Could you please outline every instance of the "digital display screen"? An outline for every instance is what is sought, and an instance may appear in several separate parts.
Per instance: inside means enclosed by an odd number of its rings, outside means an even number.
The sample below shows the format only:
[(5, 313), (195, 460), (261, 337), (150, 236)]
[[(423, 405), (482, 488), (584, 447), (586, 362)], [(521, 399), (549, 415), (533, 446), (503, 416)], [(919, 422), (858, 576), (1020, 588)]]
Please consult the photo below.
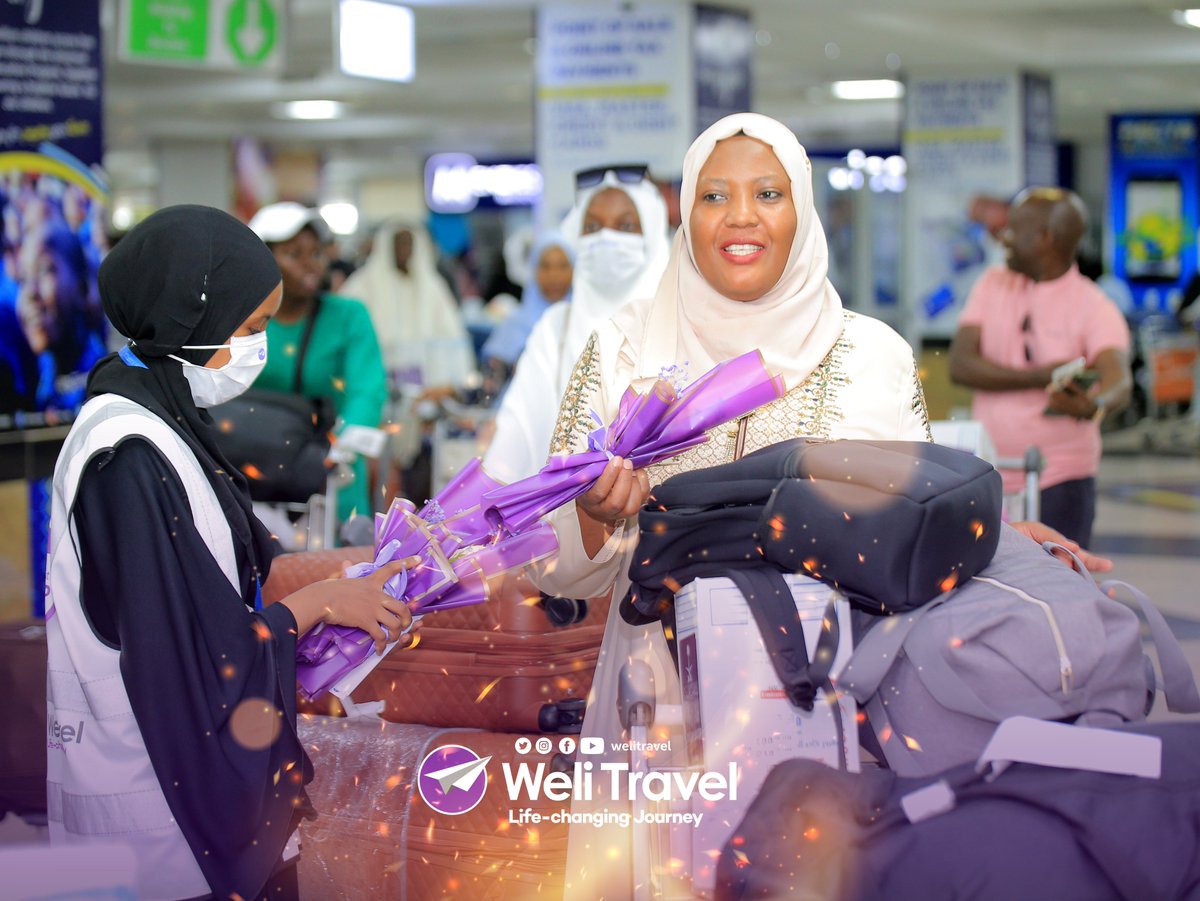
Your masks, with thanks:
[(1177, 279), (1181, 273), (1185, 232), (1182, 210), (1182, 186), (1176, 178), (1134, 178), (1126, 185), (1124, 247), (1127, 278), (1136, 279)]

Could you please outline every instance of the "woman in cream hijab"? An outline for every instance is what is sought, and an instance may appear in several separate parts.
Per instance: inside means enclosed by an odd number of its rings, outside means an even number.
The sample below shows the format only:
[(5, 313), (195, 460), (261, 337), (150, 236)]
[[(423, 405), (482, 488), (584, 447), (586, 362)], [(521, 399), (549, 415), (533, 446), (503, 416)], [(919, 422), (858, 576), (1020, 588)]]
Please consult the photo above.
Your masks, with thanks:
[(362, 300), (370, 311), (386, 366), (392, 379), (424, 386), (459, 385), (476, 368), (472, 346), (457, 305), (444, 278), (438, 273), (430, 239), (422, 227), (393, 222), (384, 225), (375, 233), (371, 251), (363, 267), (349, 277), (342, 288), (342, 294)]
[(483, 460), (486, 470), (508, 483), (535, 473), (545, 464), (559, 406), (575, 362), (593, 330), (631, 299), (651, 296), (667, 262), (669, 249), (666, 205), (658, 188), (645, 175), (644, 166), (592, 170), (597, 180), (577, 191), (576, 204), (563, 220), (560, 231), (575, 253), (571, 301), (552, 305), (534, 326), (497, 415), (496, 433)]
[[(637, 539), (636, 515), (650, 487), (675, 474), (725, 463), (752, 451), (796, 436), (928, 440), (929, 432), (925, 404), (910, 346), (886, 324), (845, 310), (827, 276), (827, 243), (813, 204), (810, 163), (802, 146), (784, 125), (758, 114), (741, 114), (722, 119), (701, 134), (685, 156), (681, 192), (682, 227), (676, 235), (668, 267), (654, 297), (631, 303), (594, 331), (574, 368), (560, 411), (551, 448), (553, 453), (577, 452), (585, 448), (593, 410), (610, 422), (626, 386), (644, 389), (663, 373), (690, 382), (717, 363), (757, 349), (772, 373), (784, 376), (786, 396), (709, 432), (709, 441), (657, 466), (635, 471), (617, 457), (591, 491), (551, 516), (561, 547), (556, 566), (537, 580), (544, 591), (572, 597), (595, 597), (613, 588), (612, 604), (584, 723), (583, 738), (602, 736), (606, 749), (623, 736), (616, 708), (616, 680), (626, 660), (642, 658), (654, 669), (660, 716), (652, 741), (669, 741), (676, 754), (656, 755), (655, 766), (686, 763), (676, 757), (685, 747), (681, 730), (664, 713), (679, 702), (678, 680), (659, 625), (633, 627), (621, 620), (617, 604), (628, 588), (627, 565)], [(631, 829), (585, 825), (572, 830), (567, 873), (567, 897), (631, 897)], [(607, 780), (596, 780), (591, 811), (628, 811), (628, 804), (604, 798)], [(627, 753), (607, 751), (614, 760), (628, 760)]]

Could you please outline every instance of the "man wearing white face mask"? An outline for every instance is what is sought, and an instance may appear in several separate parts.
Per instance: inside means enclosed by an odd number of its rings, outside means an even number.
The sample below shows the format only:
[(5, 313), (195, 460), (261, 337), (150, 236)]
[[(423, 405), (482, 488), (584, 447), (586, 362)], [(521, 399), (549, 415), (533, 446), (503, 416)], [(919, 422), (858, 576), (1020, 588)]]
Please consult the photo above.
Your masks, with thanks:
[(630, 300), (653, 295), (669, 257), (667, 209), (659, 188), (649, 179), (645, 165), (611, 165), (581, 172), (576, 175), (576, 202), (559, 229), (576, 251), (571, 302), (552, 305), (533, 329), (497, 416), (495, 435), (484, 458), (485, 469), (496, 477), (510, 482), (537, 472), (546, 462), (557, 414), (576, 360), (596, 327)]

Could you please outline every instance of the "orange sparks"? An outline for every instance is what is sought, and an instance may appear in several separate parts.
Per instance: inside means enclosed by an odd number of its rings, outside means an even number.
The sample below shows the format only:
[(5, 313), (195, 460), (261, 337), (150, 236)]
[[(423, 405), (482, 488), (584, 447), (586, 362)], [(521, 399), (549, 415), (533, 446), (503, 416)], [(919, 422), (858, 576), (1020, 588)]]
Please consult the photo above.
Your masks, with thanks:
[(526, 842), (531, 845), (536, 845), (540, 842), (539, 830), (531, 828), (527, 830)]
[(256, 480), (262, 480), (264, 477), (262, 472), (255, 466), (253, 464), (247, 463), (242, 468), (243, 474), (249, 478)]
[(977, 541), (983, 537), (985, 531), (983, 523), (980, 521), (976, 520), (971, 522), (971, 529)]
[(268, 641), (272, 639), (272, 634), (268, 626), (261, 620), (256, 618), (253, 622), (253, 628), (258, 638), (262, 641)]
[(955, 570), (939, 583), (940, 591), (947, 592), (954, 588), (957, 584), (958, 578), (958, 574)]
[(810, 827), (803, 832), (804, 838), (810, 841), (815, 841), (819, 839), (820, 835), (820, 831), (815, 827)]
[(817, 569), (819, 566), (819, 560), (813, 556), (804, 560), (802, 563), (803, 568), (810, 573), (817, 575)]
[(733, 852), (736, 862), (736, 867), (740, 869), (749, 865), (750, 861), (747, 855), (740, 850), (735, 848)]
[(902, 736), (906, 745), (913, 751), (921, 752), (923, 749), (919, 743), (915, 738), (908, 736)]
[(857, 555), (859, 563), (865, 563), (865, 557), (862, 553), (858, 553)]
[(432, 842), (434, 833), (434, 822), (435, 821), (431, 820), (425, 832), (425, 837), (428, 842)]
[(671, 592), (676, 593), (680, 592), (682, 590), (682, 586), (673, 577), (668, 576), (663, 579), (664, 587), (668, 588)]
[(227, 679), (232, 679), (236, 673), (235, 667), (231, 664), (227, 664), (221, 671), (223, 677)]
[(385, 781), (385, 787), (388, 791), (393, 790), (400, 785), (402, 781), (402, 776), (395, 774), (388, 777)]
[(380, 822), (377, 827), (377, 834), (381, 836), (387, 836), (389, 832), (389, 825), (385, 822)]
[(768, 523), (769, 528), (775, 532), (782, 534), (785, 529), (785, 523), (783, 517), (779, 515), (776, 515), (769, 520)]
[(497, 677), (487, 684), (479, 694), (475, 700), (476, 705), (481, 702), (501, 680), (502, 677)]
[(950, 640), (950, 647), (953, 649), (957, 649), (962, 647), (964, 642), (961, 638), (955, 637)]

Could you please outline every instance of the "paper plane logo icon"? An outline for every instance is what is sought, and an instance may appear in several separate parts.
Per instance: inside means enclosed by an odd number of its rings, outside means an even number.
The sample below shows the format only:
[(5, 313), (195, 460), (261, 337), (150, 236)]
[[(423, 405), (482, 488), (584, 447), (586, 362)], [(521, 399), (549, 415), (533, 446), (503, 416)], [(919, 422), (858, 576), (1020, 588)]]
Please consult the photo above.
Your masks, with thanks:
[(418, 789), (425, 803), (438, 812), (449, 815), (458, 815), (471, 811), (482, 799), (487, 789), (486, 766), (492, 757), (480, 758), (473, 750), (457, 745), (443, 745), (430, 752), (423, 760), (418, 770)]

